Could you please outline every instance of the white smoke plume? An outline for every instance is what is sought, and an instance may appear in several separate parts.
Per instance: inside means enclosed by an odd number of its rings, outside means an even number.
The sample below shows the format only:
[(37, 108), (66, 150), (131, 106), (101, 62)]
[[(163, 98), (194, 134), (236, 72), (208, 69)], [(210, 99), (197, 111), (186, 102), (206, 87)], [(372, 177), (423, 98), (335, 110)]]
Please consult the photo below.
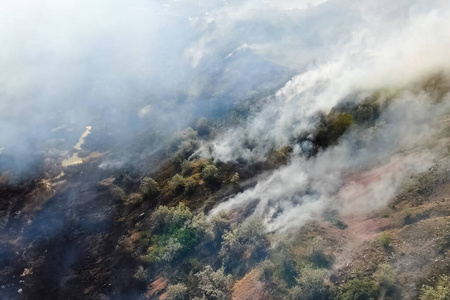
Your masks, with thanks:
[[(243, 158), (250, 161), (264, 161), (269, 151), (292, 143), (303, 132), (314, 128), (317, 112), (328, 112), (340, 102), (348, 99), (352, 95), (356, 104), (365, 97), (364, 91), (370, 92), (379, 89), (388, 89), (403, 91), (390, 105), (380, 118), (379, 124), (365, 130), (350, 131), (342, 139), (339, 144), (319, 153), (316, 157), (308, 159), (295, 154), (290, 163), (262, 179), (255, 186), (218, 205), (211, 213), (238, 207), (244, 207), (251, 203), (256, 203), (254, 215), (265, 217), (270, 231), (281, 230), (294, 226), (300, 226), (311, 220), (319, 218), (324, 211), (330, 208), (337, 208), (342, 214), (368, 211), (383, 207), (395, 194), (406, 177), (428, 169), (440, 154), (439, 150), (423, 146), (426, 142), (435, 137), (437, 125), (441, 117), (449, 112), (450, 104), (448, 96), (439, 104), (433, 104), (433, 99), (424, 93), (407, 91), (414, 89), (414, 84), (433, 72), (449, 72), (450, 60), (446, 53), (450, 47), (450, 34), (445, 28), (449, 26), (450, 6), (442, 0), (426, 4), (420, 1), (404, 1), (393, 3), (370, 1), (361, 1), (361, 21), (354, 23), (351, 39), (333, 48), (333, 54), (327, 58), (317, 57), (320, 62), (295, 76), (273, 96), (265, 100), (265, 105), (260, 111), (249, 117), (248, 122), (241, 126), (227, 130), (212, 143), (212, 157), (219, 161), (233, 161)], [(328, 1), (329, 6), (338, 2)], [(210, 155), (204, 149), (203, 155)]]
[(218, 205), (212, 213), (237, 207), (244, 207), (253, 202), (257, 203), (254, 215), (267, 218), (269, 230), (285, 229), (294, 226), (300, 226), (313, 219), (318, 219), (325, 210), (332, 208), (337, 209), (344, 214), (359, 213), (381, 208), (392, 198), (406, 176), (427, 170), (439, 153), (421, 145), (437, 133), (432, 129), (439, 121), (440, 116), (449, 112), (450, 106), (449, 97), (439, 105), (432, 104), (424, 95), (405, 94), (390, 107), (381, 118), (383, 124), (363, 130), (352, 132), (344, 136), (341, 143), (320, 153), (315, 157), (307, 159), (296, 154), (288, 165), (277, 170), (259, 181), (254, 188), (249, 189)]

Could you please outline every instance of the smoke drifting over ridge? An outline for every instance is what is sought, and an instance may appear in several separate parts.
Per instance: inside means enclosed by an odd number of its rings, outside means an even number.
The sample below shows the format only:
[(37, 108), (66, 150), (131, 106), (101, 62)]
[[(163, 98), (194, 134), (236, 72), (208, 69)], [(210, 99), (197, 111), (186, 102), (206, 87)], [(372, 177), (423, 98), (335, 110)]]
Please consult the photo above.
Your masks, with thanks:
[[(295, 226), (300, 226), (311, 220), (320, 218), (326, 209), (339, 209), (341, 214), (364, 212), (383, 207), (397, 192), (405, 178), (428, 169), (436, 160), (446, 154), (442, 153), (436, 127), (443, 116), (449, 113), (449, 100), (448, 95), (437, 105), (433, 96), (418, 90), (415, 85), (431, 74), (442, 71), (447, 77), (450, 61), (445, 53), (450, 45), (450, 36), (446, 30), (450, 14), (449, 5), (443, 2), (433, 2), (434, 9), (428, 11), (420, 1), (404, 1), (396, 4), (362, 1), (361, 6), (369, 9), (360, 11), (363, 22), (354, 24), (351, 38), (334, 48), (334, 53), (293, 78), (273, 96), (269, 97), (261, 111), (251, 116), (245, 125), (230, 129), (202, 150), (203, 155), (210, 155), (218, 161), (234, 161), (241, 159), (252, 161), (264, 161), (271, 150), (296, 143), (296, 138), (304, 132), (312, 131), (317, 124), (316, 114), (329, 111), (341, 102), (361, 103), (369, 94), (381, 89), (390, 89), (398, 92), (375, 126), (364, 130), (352, 128), (341, 140), (339, 144), (319, 153), (316, 157), (308, 159), (301, 155), (302, 150), (299, 144), (290, 163), (259, 180), (255, 187), (247, 190), (224, 202), (214, 209), (212, 213), (237, 207), (244, 207), (252, 203), (257, 203), (253, 215), (265, 217), (270, 231), (280, 230)], [(394, 22), (391, 18), (394, 13), (404, 12)], [(434, 139), (434, 148), (428, 143)]]
[[(225, 162), (244, 158), (250, 161), (264, 160), (269, 151), (292, 143), (299, 134), (315, 127), (318, 113), (327, 112), (344, 100), (357, 102), (376, 89), (409, 89), (409, 84), (435, 72), (449, 70), (450, 61), (446, 53), (450, 46), (450, 34), (447, 29), (450, 18), (450, 6), (447, 1), (404, 0), (400, 1), (350, 0), (306, 1), (199, 1), (193, 4), (189, 1), (135, 1), (125, 4), (118, 1), (1, 1), (0, 10), (0, 42), (5, 46), (0, 52), (1, 129), (0, 148), (24, 169), (31, 161), (24, 158), (46, 147), (56, 131), (61, 139), (76, 139), (86, 125), (103, 124), (103, 128), (109, 128), (118, 144), (124, 137), (148, 128), (162, 130), (162, 135), (168, 135), (200, 116), (217, 117), (247, 97), (285, 85), (260, 103), (259, 111), (247, 119), (244, 125), (226, 130), (213, 143), (213, 153), (206, 152), (207, 144), (199, 153)], [(447, 111), (447, 97), (438, 105), (430, 105), (426, 94), (402, 92), (381, 118), (385, 123), (365, 131), (350, 131), (338, 145), (318, 154), (316, 158), (308, 160), (298, 154), (289, 165), (274, 172), (251, 189), (218, 206), (215, 211), (259, 201), (255, 214), (269, 217), (270, 230), (284, 229), (288, 223), (300, 224), (334, 204), (334, 197), (356, 194), (347, 188), (340, 192), (348, 170), (365, 171), (399, 160), (399, 171), (370, 190), (375, 208), (391, 197), (403, 176), (427, 169), (435, 154), (424, 148), (418, 153), (397, 154), (400, 149), (418, 147), (422, 140), (416, 137), (429, 135), (435, 121)], [(387, 193), (380, 198), (379, 190)], [(379, 186), (391, 186), (387, 191)], [(297, 218), (299, 212), (306, 217)]]

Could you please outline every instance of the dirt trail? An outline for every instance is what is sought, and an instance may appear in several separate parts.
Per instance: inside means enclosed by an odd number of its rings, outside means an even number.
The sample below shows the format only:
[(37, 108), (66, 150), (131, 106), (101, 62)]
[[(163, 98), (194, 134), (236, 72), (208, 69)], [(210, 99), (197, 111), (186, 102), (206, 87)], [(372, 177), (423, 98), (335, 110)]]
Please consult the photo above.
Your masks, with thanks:
[(233, 288), (232, 299), (235, 300), (262, 300), (267, 299), (267, 294), (265, 291), (264, 283), (259, 281), (260, 271), (255, 268), (248, 273), (240, 280), (236, 282)]

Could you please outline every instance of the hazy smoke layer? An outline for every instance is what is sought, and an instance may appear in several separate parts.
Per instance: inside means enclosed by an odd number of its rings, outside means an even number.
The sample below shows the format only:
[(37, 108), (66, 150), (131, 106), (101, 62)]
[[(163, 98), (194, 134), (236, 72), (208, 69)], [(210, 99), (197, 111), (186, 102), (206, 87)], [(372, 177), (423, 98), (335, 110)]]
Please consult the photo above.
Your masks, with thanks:
[(0, 42), (3, 46), (0, 52), (0, 150), (24, 169), (28, 167), (34, 153), (54, 147), (56, 141), (62, 141), (64, 150), (70, 149), (87, 125), (93, 126), (93, 133), (101, 127), (120, 143), (125, 135), (132, 135), (142, 129), (163, 130), (164, 135), (187, 124), (195, 117), (222, 114), (232, 105), (249, 95), (274, 88), (287, 80), (292, 72), (287, 63), (279, 61), (272, 54), (283, 48), (293, 49), (300, 33), (292, 30), (292, 21), (281, 18), (286, 14), (272, 2), (178, 1), (83, 1), (59, 1), (55, 0), (27, 1), (6, 0), (0, 2)]
[[(260, 101), (262, 107), (241, 126), (227, 130), (213, 142), (213, 157), (224, 162), (242, 158), (252, 161), (264, 160), (269, 150), (292, 143), (300, 132), (314, 127), (317, 112), (326, 112), (351, 95), (356, 102), (364, 98), (364, 94), (382, 88), (401, 89), (429, 74), (450, 69), (450, 25), (450, 3), (446, 0), (305, 0), (193, 1), (41, 0), (2, 0), (0, 4), (0, 105), (0, 172), (7, 154), (9, 166), (27, 168), (32, 162), (31, 154), (55, 147), (55, 139), (64, 141), (59, 147), (66, 150), (71, 148), (87, 125), (92, 125), (92, 135), (101, 127), (120, 143), (124, 137), (145, 129), (160, 130), (166, 135), (187, 124), (195, 117), (221, 115), (240, 101), (263, 92), (278, 90), (269, 97)], [(381, 118), (382, 122), (373, 128), (348, 133), (338, 145), (318, 154), (314, 159), (305, 160), (297, 149), (292, 162), (259, 182), (256, 186), (220, 205), (215, 211), (258, 201), (255, 214), (267, 216), (272, 231), (294, 224), (302, 224), (332, 205), (362, 209), (378, 207), (392, 195), (403, 176), (426, 169), (435, 153), (419, 147), (425, 138), (432, 134), (433, 125), (447, 109), (448, 98), (439, 104), (432, 104), (425, 94), (401, 92)], [(347, 178), (353, 172), (359, 172), (368, 178), (377, 178), (363, 183)]]

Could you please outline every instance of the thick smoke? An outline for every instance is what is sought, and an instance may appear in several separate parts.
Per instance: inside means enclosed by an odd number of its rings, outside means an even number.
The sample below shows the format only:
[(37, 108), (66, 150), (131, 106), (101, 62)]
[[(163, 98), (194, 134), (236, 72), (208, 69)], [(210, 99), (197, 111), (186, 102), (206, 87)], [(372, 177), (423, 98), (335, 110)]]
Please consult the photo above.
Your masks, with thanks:
[(439, 121), (439, 117), (450, 110), (449, 97), (439, 105), (432, 105), (426, 97), (406, 94), (388, 109), (382, 117), (383, 123), (369, 129), (352, 132), (345, 136), (340, 144), (320, 153), (316, 157), (307, 159), (297, 154), (288, 165), (277, 170), (267, 177), (259, 181), (255, 187), (245, 191), (215, 208), (213, 212), (247, 205), (253, 202), (257, 202), (254, 215), (267, 217), (269, 230), (276, 230), (304, 224), (313, 219), (318, 219), (324, 211), (331, 208), (338, 209), (345, 214), (360, 213), (383, 207), (393, 196), (406, 176), (427, 170), (438, 155), (422, 145), (436, 134), (432, 129)]
[[(403, 6), (396, 3), (375, 4), (371, 1), (362, 1), (360, 9), (352, 8), (362, 15), (362, 21), (351, 23), (352, 36), (349, 41), (333, 48), (334, 52), (325, 58), (318, 55), (316, 59), (320, 62), (295, 76), (272, 97), (268, 100), (268, 104), (258, 114), (251, 116), (244, 126), (230, 129), (213, 143), (215, 151), (214, 156), (217, 160), (228, 161), (243, 158), (250, 160), (263, 159), (265, 154), (275, 147), (285, 146), (303, 131), (310, 129), (315, 125), (314, 118), (318, 112), (327, 112), (342, 100), (346, 100), (349, 95), (356, 92), (386, 88), (400, 88), (411, 82), (433, 72), (449, 69), (450, 63), (446, 50), (450, 48), (450, 34), (447, 30), (450, 13), (449, 4), (434, 4), (434, 9), (415, 10), (421, 8), (418, 1), (403, 1)], [(391, 20), (391, 13), (397, 13), (404, 17), (399, 19)], [(374, 11), (367, 11), (363, 8), (372, 7)], [(252, 144), (252, 148), (245, 147), (246, 144)], [(324, 31), (329, 28), (319, 28)], [(392, 26), (397, 27), (393, 31)]]

